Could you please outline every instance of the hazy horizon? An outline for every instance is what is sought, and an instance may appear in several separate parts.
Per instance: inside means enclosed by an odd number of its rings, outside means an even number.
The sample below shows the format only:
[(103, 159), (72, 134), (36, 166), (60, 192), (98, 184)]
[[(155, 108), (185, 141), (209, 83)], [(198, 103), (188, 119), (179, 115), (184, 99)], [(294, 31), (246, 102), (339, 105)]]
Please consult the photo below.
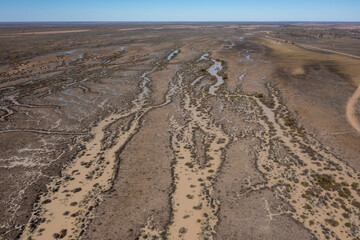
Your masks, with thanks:
[(355, 0), (346, 0), (342, 1), (334, 0), (327, 1), (321, 0), (288, 1), (282, 0), (269, 1), (261, 0), (251, 2), (243, 1), (226, 0), (221, 2), (212, 0), (207, 1), (203, 0), (194, 1), (186, 0), (179, 2), (171, 2), (162, 0), (150, 1), (143, 0), (125, 1), (119, 1), (111, 0), (104, 2), (96, 0), (85, 1), (83, 0), (75, 1), (65, 0), (60, 2), (37, 0), (33, 1), (15, 0), (10, 2), (0, 1), (0, 22), (356, 22), (360, 21), (360, 2)]
[(360, 23), (360, 19), (359, 21), (340, 21), (342, 20), (336, 21), (285, 21), (287, 20), (281, 21), (220, 21), (222, 20), (216, 21), (208, 21), (204, 20), (192, 21), (154, 21), (150, 20), (146, 21), (125, 21), (118, 20), (120, 21), (112, 20), (100, 20), (88, 21), (84, 20), (84, 21), (61, 20), (48, 21), (44, 20), (43, 20), (40, 20), (36, 21), (0, 21), (0, 23), (125, 23), (123, 24), (130, 23), (143, 24), (160, 23), (188, 24), (197, 23), (235, 23), (250, 24), (257, 23), (272, 24), (277, 23), (281, 24), (292, 23)]

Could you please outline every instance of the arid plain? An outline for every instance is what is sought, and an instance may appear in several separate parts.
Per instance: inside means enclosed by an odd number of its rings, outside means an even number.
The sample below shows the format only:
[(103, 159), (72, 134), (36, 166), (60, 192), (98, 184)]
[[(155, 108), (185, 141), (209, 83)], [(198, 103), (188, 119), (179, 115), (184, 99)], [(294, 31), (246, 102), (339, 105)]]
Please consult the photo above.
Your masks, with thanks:
[(360, 239), (360, 24), (351, 23), (140, 23), (46, 23), (40, 24), (0, 24), (0, 239), (280, 239)]

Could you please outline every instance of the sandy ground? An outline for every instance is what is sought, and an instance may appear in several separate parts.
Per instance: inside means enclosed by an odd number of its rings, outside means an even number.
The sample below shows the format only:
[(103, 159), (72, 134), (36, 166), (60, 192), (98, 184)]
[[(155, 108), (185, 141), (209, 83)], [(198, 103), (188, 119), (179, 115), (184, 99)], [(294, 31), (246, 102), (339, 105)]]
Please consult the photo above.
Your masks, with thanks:
[[(284, 30), (280, 24), (268, 25), (208, 24), (134, 25), (100, 24), (81, 26), (57, 26), (56, 31), (48, 26), (27, 27), (23, 36), (27, 42), (1, 38), (0, 71), (0, 150), (0, 200), (0, 239), (355, 239), (360, 233), (359, 225), (360, 203), (359, 160), (360, 129), (357, 108), (360, 93), (358, 73), (359, 60), (348, 54), (349, 48), (358, 46), (354, 25), (350, 23), (348, 31), (343, 24), (329, 30), (327, 24), (315, 26), (324, 34), (316, 35), (311, 26), (294, 24)], [(0, 35), (13, 35), (25, 29), (18, 27), (0, 28)], [(337, 43), (333, 49), (328, 37), (341, 34), (344, 52), (337, 36), (333, 41)], [(305, 41), (300, 32), (307, 32), (310, 37)], [(69, 31), (82, 33), (69, 36)]]
[(9, 35), (0, 35), (1, 38), (6, 37), (13, 37), (25, 35), (32, 35), (55, 34), (73, 33), (78, 33), (90, 31), (87, 29), (81, 29), (79, 30), (68, 30), (54, 31), (50, 31), (32, 32), (26, 32), (16, 33)]
[(347, 119), (354, 129), (360, 134), (360, 122), (356, 112), (356, 106), (360, 98), (360, 86), (359, 86), (349, 100), (346, 106), (346, 115)]

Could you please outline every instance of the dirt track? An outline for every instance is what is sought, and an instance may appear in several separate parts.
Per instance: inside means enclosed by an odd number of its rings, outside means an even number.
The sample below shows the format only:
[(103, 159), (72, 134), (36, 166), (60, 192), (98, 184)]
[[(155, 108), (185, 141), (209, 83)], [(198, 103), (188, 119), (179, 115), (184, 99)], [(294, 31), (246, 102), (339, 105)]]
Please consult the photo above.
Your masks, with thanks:
[(303, 48), (311, 50), (319, 50), (325, 52), (332, 53), (348, 57), (354, 58), (356, 59), (360, 59), (360, 56), (355, 55), (351, 54), (349, 54), (337, 51), (326, 49), (313, 46), (302, 44), (295, 44)]
[(360, 84), (359, 86), (354, 93), (350, 98), (347, 103), (346, 108), (346, 115), (347, 119), (353, 128), (360, 134), (360, 121), (358, 115), (357, 117), (356, 109), (356, 105), (358, 102), (360, 98)]

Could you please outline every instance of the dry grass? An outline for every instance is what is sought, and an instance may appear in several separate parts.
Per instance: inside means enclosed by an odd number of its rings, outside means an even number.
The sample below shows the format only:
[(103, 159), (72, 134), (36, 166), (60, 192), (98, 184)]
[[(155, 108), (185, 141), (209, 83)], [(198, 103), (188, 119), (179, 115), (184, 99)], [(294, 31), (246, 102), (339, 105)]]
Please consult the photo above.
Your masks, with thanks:
[(261, 39), (259, 42), (267, 47), (271, 49), (270, 55), (277, 57), (281, 66), (290, 73), (294, 75), (298, 75), (305, 74), (305, 66), (311, 64), (321, 63), (326, 61), (327, 62), (331, 61), (332, 65), (341, 73), (350, 77), (354, 84), (356, 85), (360, 84), (360, 60), (355, 59), (348, 57), (335, 54), (327, 54), (319, 52), (311, 51), (303, 49), (292, 44), (268, 39)]

